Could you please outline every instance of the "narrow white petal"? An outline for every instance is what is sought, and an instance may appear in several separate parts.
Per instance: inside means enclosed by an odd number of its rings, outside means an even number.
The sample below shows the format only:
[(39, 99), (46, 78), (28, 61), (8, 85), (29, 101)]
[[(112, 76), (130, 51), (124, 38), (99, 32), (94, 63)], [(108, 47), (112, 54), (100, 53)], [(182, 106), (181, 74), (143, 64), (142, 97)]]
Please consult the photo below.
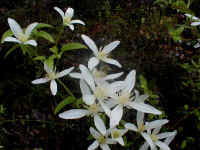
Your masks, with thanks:
[(80, 79), (82, 79), (82, 77), (81, 73), (72, 72), (74, 73), (70, 73), (69, 76), (73, 78)]
[(188, 17), (189, 17), (193, 20), (199, 20), (199, 18), (194, 16), (190, 14), (183, 14)]
[(106, 54), (110, 53), (110, 52), (116, 48), (120, 43), (120, 41), (116, 41), (112, 42), (104, 47), (102, 51)]
[(192, 21), (191, 26), (196, 26), (200, 25), (200, 21), (198, 22), (193, 22)]
[(150, 113), (158, 115), (162, 114), (160, 111), (151, 106), (147, 104), (141, 103), (140, 103), (133, 102), (129, 103), (129, 106), (139, 111), (146, 113)]
[(83, 65), (79, 65), (79, 67), (81, 71), (81, 73), (84, 79), (87, 83), (92, 89), (94, 92), (95, 88), (95, 85), (94, 80), (91, 74), (87, 68), (88, 67), (86, 67)]
[(105, 113), (108, 117), (110, 117), (111, 111), (108, 105), (107, 106), (104, 102), (100, 101), (99, 101), (101, 106), (103, 109)]
[(104, 150), (111, 150), (109, 146), (106, 144), (100, 144), (101, 149)]
[(52, 70), (45, 62), (44, 64), (44, 70), (48, 73), (52, 72)]
[(138, 130), (138, 129), (134, 124), (130, 123), (126, 123), (125, 125), (125, 129), (126, 127), (129, 131), (130, 130), (137, 132)]
[(156, 141), (155, 144), (163, 150), (170, 150), (170, 149), (166, 143), (165, 145), (165, 143), (160, 141)]
[(143, 137), (147, 142), (150, 146), (152, 150), (155, 148), (155, 145), (152, 140), (150, 136), (151, 135), (149, 135), (146, 133), (142, 132), (141, 134)]
[(124, 146), (124, 142), (122, 137), (120, 137), (116, 139), (120, 145)]
[(100, 131), (102, 135), (105, 135), (106, 133), (106, 129), (105, 125), (103, 121), (99, 116), (100, 115), (95, 115), (94, 117), (94, 121), (95, 125), (98, 130), (99, 131)]
[(55, 80), (51, 80), (50, 85), (50, 87), (52, 95), (54, 95), (55, 96), (57, 92), (57, 84)]
[(95, 57), (91, 57), (93, 58), (90, 58), (88, 62), (88, 66), (89, 70), (91, 70), (96, 67), (99, 63), (99, 60)]
[(135, 86), (136, 76), (135, 78), (136, 74), (136, 71), (134, 70), (132, 70), (127, 76), (124, 81), (125, 90), (129, 92), (130, 93), (134, 87)]
[(140, 148), (139, 150), (148, 150), (149, 145), (146, 141)]
[(22, 28), (21, 27), (14, 19), (10, 18), (8, 18), (8, 23), (10, 27), (10, 28), (15, 36), (18, 38), (20, 33), (21, 35), (23, 32)]
[(90, 132), (95, 139), (97, 139), (102, 135), (100, 133), (96, 131), (93, 127), (90, 127), (89, 131), (90, 129)]
[(30, 37), (30, 35), (32, 31), (32, 30), (39, 24), (35, 22), (35, 23), (30, 24), (26, 29), (25, 31), (25, 35), (28, 37)]
[(106, 143), (107, 144), (115, 144), (118, 143), (114, 140), (110, 138), (107, 138)]
[(56, 75), (56, 78), (59, 78), (64, 76), (70, 73), (74, 68), (75, 67), (71, 67), (62, 71)]
[(139, 111), (137, 111), (137, 118), (136, 116), (137, 120), (136, 118), (137, 122), (137, 125), (138, 127), (142, 125), (143, 123), (144, 125), (143, 119), (144, 121), (144, 113)]
[(194, 45), (194, 48), (199, 48), (200, 47), (200, 43), (198, 43)]
[(120, 69), (122, 67), (120, 63), (116, 60), (110, 58), (106, 58), (104, 59), (103, 60), (103, 61), (109, 64), (111, 64), (119, 67)]
[(107, 76), (102, 79), (104, 80), (111, 80), (115, 79), (119, 77), (123, 74), (123, 72), (119, 72), (121, 73), (117, 73), (108, 75)]
[(176, 129), (173, 133), (175, 134), (165, 139), (164, 141), (168, 146), (175, 137), (177, 133)]
[(161, 120), (157, 120), (150, 122), (146, 125), (145, 126), (147, 129), (151, 129), (163, 126), (164, 124), (168, 123), (168, 120), (167, 119), (163, 119)]
[(60, 14), (63, 19), (64, 17), (64, 13), (60, 8), (56, 7), (53, 8)]
[(74, 29), (74, 25), (70, 24), (68, 25), (67, 25), (73, 32)]
[(22, 42), (17, 39), (13, 37), (6, 37), (4, 40), (4, 41), (9, 42), (22, 43)]
[(87, 46), (92, 50), (95, 55), (96, 56), (97, 56), (98, 50), (98, 49), (95, 43), (92, 39), (85, 35), (81, 35), (81, 37)]
[(79, 20), (73, 20), (69, 23), (72, 24), (80, 24), (85, 25), (85, 23), (83, 21)]
[(86, 95), (91, 95), (91, 94), (90, 90), (88, 86), (84, 80), (80, 80), (80, 86), (81, 92), (83, 96)]
[(124, 82), (122, 81), (117, 81), (110, 84), (111, 89), (115, 92), (118, 92), (124, 88)]
[(99, 145), (99, 143), (96, 139), (88, 148), (88, 150), (95, 150)]
[(72, 109), (70, 110), (69, 110), (59, 114), (59, 117), (63, 119), (78, 119), (83, 117), (89, 114), (89, 112), (87, 110), (83, 109)]
[(175, 135), (175, 132), (163, 132), (165, 133), (161, 133), (157, 135), (158, 139), (161, 139), (173, 136)]
[(33, 79), (32, 84), (39, 84), (48, 82), (50, 80), (47, 78), (40, 78), (38, 79), (34, 80)]
[(72, 8), (68, 8), (65, 13), (65, 16), (69, 16), (68, 17), (72, 18), (74, 14), (74, 9)]
[(123, 107), (124, 106), (118, 105), (111, 111), (110, 122), (110, 127), (112, 128), (119, 124), (120, 121), (122, 117), (123, 113)]
[[(160, 131), (161, 130), (161, 126), (158, 127), (152, 130), (154, 131), (151, 133), (157, 135)], [(149, 129), (148, 129), (149, 131), (151, 130)]]
[(83, 95), (83, 97), (82, 97), (85, 104), (90, 105), (91, 105), (95, 102), (95, 98), (96, 99), (94, 95)]
[(150, 96), (146, 94), (143, 95), (137, 96), (136, 97), (135, 102), (139, 102), (144, 103), (144, 101)]
[(36, 47), (37, 46), (37, 42), (34, 40), (31, 40), (24, 42), (24, 44), (31, 45)]

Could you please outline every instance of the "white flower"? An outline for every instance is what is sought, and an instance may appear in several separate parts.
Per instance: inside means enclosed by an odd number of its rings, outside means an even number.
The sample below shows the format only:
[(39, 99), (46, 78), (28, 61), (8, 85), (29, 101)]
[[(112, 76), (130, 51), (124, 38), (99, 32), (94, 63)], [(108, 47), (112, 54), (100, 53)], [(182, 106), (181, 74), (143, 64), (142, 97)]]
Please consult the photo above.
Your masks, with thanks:
[(30, 45), (35, 46), (37, 46), (37, 42), (34, 40), (29, 40), (32, 30), (39, 24), (37, 23), (33, 23), (28, 26), (25, 30), (24, 32), (23, 30), (19, 24), (13, 19), (12, 18), (8, 18), (8, 23), (10, 27), (11, 31), (12, 31), (15, 37), (16, 38), (12, 37), (7, 37), (3, 40), (9, 42), (13, 42), (17, 43)]
[(197, 39), (198, 42), (194, 45), (194, 48), (199, 48), (200, 46), (200, 39)]
[(147, 113), (157, 114), (157, 115), (161, 114), (161, 112), (150, 105), (144, 103), (144, 100), (148, 98), (148, 95), (140, 95), (140, 97), (137, 93), (135, 96), (135, 101), (131, 92), (135, 85), (135, 77), (136, 73), (135, 70), (132, 70), (127, 76), (125, 80), (123, 82), (118, 85), (117, 83), (116, 86), (119, 86), (115, 89), (118, 91), (117, 94), (113, 95), (111, 95), (113, 100), (113, 103), (116, 103), (116, 107), (111, 111), (110, 118), (110, 127), (112, 127), (118, 125), (123, 115), (123, 108), (126, 107), (130, 109), (135, 109), (142, 112)]
[(108, 144), (116, 144), (116, 142), (110, 138), (108, 138), (108, 131), (107, 131), (104, 123), (102, 119), (98, 116), (97, 115), (94, 119), (96, 128), (99, 130), (97, 132), (94, 128), (90, 127), (90, 132), (95, 139), (95, 140), (88, 148), (88, 150), (93, 150), (100, 146), (102, 150), (110, 150), (110, 146), (109, 148)]
[(116, 60), (112, 59), (108, 57), (110, 52), (113, 50), (119, 45), (120, 41), (115, 41), (107, 45), (103, 48), (99, 48), (99, 50), (96, 45), (92, 39), (85, 35), (81, 35), (82, 38), (87, 45), (93, 52), (95, 56), (95, 57), (90, 58), (88, 62), (88, 68), (91, 70), (96, 66), (98, 65), (100, 60), (106, 63), (115, 65), (119, 67), (121, 67), (121, 64)]
[(44, 64), (44, 70), (47, 72), (46, 77), (37, 79), (32, 81), (33, 84), (38, 84), (45, 83), (49, 81), (50, 81), (50, 87), (52, 95), (56, 95), (57, 91), (57, 84), (55, 80), (56, 79), (64, 76), (70, 73), (74, 68), (75, 67), (72, 67), (68, 69), (66, 69), (60, 72), (59, 73), (49, 67), (48, 66), (45, 62)]
[[(160, 149), (165, 150), (170, 150), (169, 146), (168, 146), (169, 144), (173, 139), (177, 133), (176, 131), (170, 132), (159, 133), (159, 132), (161, 128), (161, 126), (156, 128), (152, 131), (153, 130), (148, 130), (147, 133), (143, 133), (143, 137), (144, 137), (146, 141), (140, 148), (140, 150), (148, 150), (149, 145), (151, 149), (152, 150), (156, 149), (156, 147), (157, 145)], [(165, 142), (161, 141), (161, 139), (165, 139)]]
[(191, 23), (191, 26), (196, 26), (200, 25), (200, 18), (194, 16), (189, 14), (186, 14), (184, 15), (192, 19), (193, 20), (195, 21)]
[(64, 26), (68, 26), (71, 30), (74, 30), (74, 25), (72, 24), (80, 24), (85, 25), (85, 23), (83, 21), (79, 20), (72, 20), (72, 18), (74, 15), (74, 9), (72, 8), (68, 8), (65, 13), (59, 8), (58, 7), (54, 7), (54, 8), (61, 16), (63, 20), (63, 24)]

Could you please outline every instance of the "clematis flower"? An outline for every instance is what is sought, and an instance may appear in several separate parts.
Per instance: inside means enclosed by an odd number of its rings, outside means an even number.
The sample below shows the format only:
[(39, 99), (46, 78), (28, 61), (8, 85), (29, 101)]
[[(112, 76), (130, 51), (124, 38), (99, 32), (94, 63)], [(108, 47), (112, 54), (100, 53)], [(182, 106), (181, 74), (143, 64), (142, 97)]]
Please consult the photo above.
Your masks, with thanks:
[(116, 48), (120, 43), (120, 41), (115, 41), (107, 45), (103, 48), (100, 47), (99, 50), (96, 45), (92, 39), (85, 35), (81, 35), (82, 38), (85, 43), (93, 52), (95, 56), (95, 57), (90, 58), (88, 62), (88, 68), (91, 70), (96, 66), (98, 65), (100, 60), (106, 63), (118, 66), (119, 67), (121, 67), (121, 64), (116, 60), (112, 59), (108, 57), (110, 52)]
[(117, 94), (111, 96), (113, 100), (113, 103), (116, 103), (116, 105), (112, 111), (111, 110), (110, 119), (110, 127), (112, 127), (118, 125), (122, 117), (123, 113), (123, 108), (125, 107), (129, 109), (135, 109), (142, 112), (147, 113), (157, 114), (157, 115), (161, 114), (161, 112), (150, 105), (149, 104), (145, 104), (144, 101), (147, 97), (148, 99), (148, 95), (140, 95), (140, 96), (136, 94), (135, 97), (133, 96), (131, 92), (135, 85), (135, 77), (136, 73), (135, 70), (132, 70), (127, 76), (124, 82), (120, 83), (121, 85), (118, 90)]
[(54, 8), (61, 16), (63, 20), (63, 24), (64, 26), (68, 26), (73, 32), (74, 29), (74, 25), (72, 24), (80, 24), (85, 25), (85, 23), (83, 21), (79, 20), (72, 20), (72, 18), (74, 15), (74, 9), (72, 8), (68, 8), (65, 13), (59, 8), (58, 7), (54, 7)]
[(95, 139), (95, 140), (88, 148), (88, 150), (93, 150), (99, 147), (100, 146), (102, 150), (110, 150), (110, 146), (109, 148), (108, 144), (116, 144), (116, 142), (112, 139), (108, 137), (109, 133), (108, 135), (108, 129), (107, 131), (104, 123), (102, 119), (98, 116), (96, 116), (95, 121), (95, 125), (98, 130), (97, 132), (94, 128), (90, 127), (90, 132)]
[[(148, 150), (148, 149), (150, 145), (151, 150), (157, 149), (156, 148), (157, 145), (160, 149), (165, 150), (170, 150), (169, 146), (168, 146), (169, 144), (174, 138), (177, 133), (177, 131), (169, 132), (159, 133), (159, 132), (161, 128), (161, 126), (156, 128), (153, 131), (149, 130), (148, 129), (147, 133), (143, 133), (143, 137), (144, 137), (146, 141), (140, 148), (140, 150)], [(165, 139), (163, 142), (162, 139)]]
[(200, 25), (200, 18), (194, 16), (190, 14), (186, 14), (184, 15), (192, 19), (194, 22), (191, 23), (191, 26), (196, 26)]
[(54, 70), (49, 67), (45, 62), (44, 64), (44, 69), (47, 73), (45, 77), (44, 78), (40, 78), (32, 81), (32, 84), (40, 84), (45, 83), (50, 81), (50, 88), (52, 95), (56, 95), (57, 91), (57, 84), (55, 80), (56, 79), (60, 78), (70, 73), (74, 68), (75, 67), (72, 67), (68, 69), (66, 69), (58, 73), (54, 68)]
[(8, 22), (9, 26), (15, 37), (11, 37), (11, 36), (5, 38), (4, 41), (11, 42), (19, 43), (20, 44), (24, 44), (28, 45), (37, 46), (37, 42), (34, 40), (29, 40), (31, 33), (33, 30), (38, 24), (37, 22), (36, 24), (36, 22), (29, 25), (28, 26), (25, 30), (25, 32), (21, 27), (14, 19), (10, 18), (8, 18)]

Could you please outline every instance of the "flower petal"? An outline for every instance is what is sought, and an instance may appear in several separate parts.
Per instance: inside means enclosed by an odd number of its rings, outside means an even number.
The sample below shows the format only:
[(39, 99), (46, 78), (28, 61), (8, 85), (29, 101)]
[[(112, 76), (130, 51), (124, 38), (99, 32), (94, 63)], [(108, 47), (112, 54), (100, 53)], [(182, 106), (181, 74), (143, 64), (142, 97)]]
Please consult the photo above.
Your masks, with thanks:
[(50, 87), (52, 95), (54, 95), (55, 96), (57, 92), (57, 84), (55, 80), (51, 80), (50, 85)]
[(75, 67), (71, 67), (62, 71), (56, 75), (56, 78), (59, 78), (64, 76), (70, 73), (74, 68)]
[(165, 133), (161, 133), (156, 136), (158, 137), (156, 138), (161, 139), (173, 136), (177, 133), (175, 132), (163, 132)]
[(52, 71), (52, 70), (45, 62), (44, 65), (44, 69), (47, 73), (51, 73)]
[(104, 102), (100, 101), (99, 102), (105, 113), (108, 117), (110, 117), (111, 111), (108, 105), (107, 106)]
[(193, 20), (199, 20), (199, 18), (194, 16), (190, 14), (183, 14), (188, 17), (189, 17)]
[(192, 21), (191, 26), (196, 26), (200, 25), (200, 21), (198, 22), (193, 22)]
[(85, 25), (85, 23), (83, 21), (79, 20), (73, 20), (69, 23), (72, 24), (80, 24)]
[(95, 150), (99, 145), (99, 143), (96, 139), (88, 148), (88, 150)]
[(83, 97), (82, 97), (84, 102), (86, 103), (84, 104), (91, 105), (95, 102), (95, 98), (96, 99), (94, 95), (83, 95)]
[(69, 16), (68, 17), (72, 18), (74, 14), (74, 9), (72, 8), (68, 8), (65, 13), (65, 16)]
[(101, 136), (99, 132), (98, 132), (92, 127), (90, 127), (89, 131), (90, 129), (90, 132), (95, 139), (97, 139)]
[(110, 53), (110, 52), (116, 48), (120, 43), (120, 41), (116, 41), (112, 42), (104, 47), (102, 51), (106, 54)]
[(35, 46), (36, 47), (37, 46), (37, 42), (34, 40), (29, 40), (25, 42), (24, 43), (24, 44), (29, 45)]
[(100, 144), (101, 149), (104, 150), (111, 150), (109, 146), (106, 144)]
[(91, 94), (90, 90), (88, 86), (85, 82), (84, 80), (80, 80), (80, 86), (81, 92), (83, 96), (86, 95), (91, 95)]
[(35, 22), (35, 23), (30, 24), (26, 29), (25, 31), (25, 35), (28, 37), (30, 37), (30, 35), (32, 31), (32, 30), (39, 24)]
[(129, 94), (132, 90), (134, 88), (136, 79), (135, 80), (136, 76), (135, 78), (136, 74), (136, 71), (134, 70), (132, 70), (127, 76), (125, 80), (124, 81), (124, 88), (125, 86), (124, 90), (129, 92)]
[(88, 62), (88, 66), (89, 70), (91, 70), (99, 64), (99, 60), (95, 57), (91, 57), (93, 58), (90, 58)]
[(39, 84), (48, 82), (50, 80), (47, 78), (40, 78), (38, 79), (34, 80), (33, 79), (32, 84)]
[(160, 111), (151, 106), (147, 104), (141, 103), (132, 102), (128, 104), (130, 105), (128, 106), (130, 106), (135, 109), (142, 112), (146, 113), (150, 113), (158, 115), (162, 114)]
[(120, 137), (116, 139), (119, 144), (123, 146), (124, 146), (124, 142), (122, 137)]
[(155, 144), (163, 150), (170, 150), (170, 149), (166, 143), (165, 145), (165, 143), (160, 141), (156, 141)]
[(95, 43), (92, 39), (87, 36), (83, 34), (82, 33), (81, 37), (87, 46), (92, 50), (95, 55), (96, 57), (98, 53), (98, 49)]
[(87, 110), (83, 109), (72, 109), (70, 110), (69, 110), (59, 114), (59, 117), (63, 119), (78, 119), (83, 117), (89, 114), (89, 112)]
[(138, 130), (136, 126), (134, 124), (130, 123), (126, 123), (125, 125), (125, 129), (126, 127), (129, 131), (130, 130), (137, 132)]
[(139, 102), (144, 103), (144, 101), (150, 96), (146, 94), (142, 95), (138, 96), (140, 95), (136, 96), (135, 102)]
[(137, 120), (136, 118), (137, 122), (137, 125), (138, 127), (144, 124), (143, 119), (144, 121), (144, 113), (139, 111), (137, 111), (137, 118), (136, 116)]
[(148, 133), (141, 132), (141, 134), (143, 137), (147, 142), (150, 146), (152, 150), (155, 148), (155, 145), (152, 140), (150, 136), (151, 135), (146, 134)]
[(122, 67), (120, 63), (116, 60), (110, 58), (106, 58), (104, 59), (103, 60), (103, 61), (109, 64), (115, 65), (119, 67), (120, 69)]
[(22, 42), (17, 39), (13, 37), (6, 37), (4, 40), (4, 41), (9, 42), (22, 43)]
[(10, 27), (10, 28), (15, 36), (18, 38), (20, 34), (23, 34), (23, 31), (21, 27), (14, 19), (10, 18), (8, 18), (8, 23)]
[(119, 124), (120, 121), (122, 117), (123, 113), (123, 106), (122, 105), (118, 105), (111, 111), (110, 122), (110, 127), (112, 128)]
[(140, 148), (139, 150), (148, 150), (149, 145), (146, 141)]
[(72, 72), (74, 73), (70, 73), (69, 76), (73, 78), (80, 79), (82, 79), (82, 77), (81, 73)]
[(60, 8), (56, 7), (53, 8), (60, 14), (63, 19), (65, 15), (64, 13)]
[(164, 142), (168, 145), (169, 145), (176, 135), (177, 133), (176, 129), (174, 132), (174, 135), (169, 137), (164, 140)]
[(100, 115), (95, 115), (94, 117), (94, 121), (95, 125), (98, 130), (99, 131), (100, 131), (102, 135), (105, 135), (106, 133), (106, 129), (105, 125), (103, 121), (99, 116)]
[(111, 74), (104, 77), (103, 80), (111, 80), (115, 79), (119, 77), (124, 73), (122, 72), (119, 73)]
[(163, 126), (164, 124), (168, 123), (168, 120), (166, 119), (160, 119), (162, 120), (158, 120), (152, 121), (145, 125), (145, 126), (147, 129), (151, 129)]
[(73, 32), (74, 29), (74, 25), (70, 24), (68, 25), (67, 25)]

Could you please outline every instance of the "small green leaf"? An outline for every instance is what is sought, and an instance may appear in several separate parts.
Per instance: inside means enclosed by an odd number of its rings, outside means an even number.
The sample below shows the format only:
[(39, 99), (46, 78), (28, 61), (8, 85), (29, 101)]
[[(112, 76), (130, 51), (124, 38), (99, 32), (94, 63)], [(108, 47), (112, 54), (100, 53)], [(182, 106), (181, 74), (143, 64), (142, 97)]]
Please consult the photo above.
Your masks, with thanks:
[(54, 114), (56, 114), (63, 108), (67, 105), (73, 103), (75, 100), (75, 98), (71, 96), (70, 96), (66, 98), (57, 105), (55, 109)]
[(42, 62), (47, 58), (44, 56), (38, 56), (36, 57), (35, 57), (32, 59), (36, 61), (37, 60), (43, 61)]
[(11, 49), (10, 49), (7, 51), (4, 57), (6, 58), (9, 54), (19, 47), (19, 44), (14, 45)]
[(4, 43), (5, 38), (13, 35), (13, 33), (10, 29), (5, 32), (4, 33), (2, 36), (1, 41), (1, 43)]
[(41, 37), (53, 43), (55, 42), (52, 36), (48, 33), (44, 31), (38, 31), (34, 33), (37, 35), (35, 36)]
[(55, 46), (51, 48), (50, 47), (50, 51), (54, 53), (55, 54), (59, 53), (58, 52), (58, 48)]
[(43, 23), (39, 23), (36, 27), (36, 29), (47, 28), (54, 28), (52, 25)]
[(45, 63), (52, 69), (54, 69), (54, 59), (57, 57), (54, 55), (52, 55), (48, 57), (49, 58), (45, 60)]
[(88, 48), (84, 45), (80, 43), (68, 43), (70, 44), (66, 44), (62, 46), (61, 50), (62, 52), (71, 50), (82, 49), (86, 49)]

